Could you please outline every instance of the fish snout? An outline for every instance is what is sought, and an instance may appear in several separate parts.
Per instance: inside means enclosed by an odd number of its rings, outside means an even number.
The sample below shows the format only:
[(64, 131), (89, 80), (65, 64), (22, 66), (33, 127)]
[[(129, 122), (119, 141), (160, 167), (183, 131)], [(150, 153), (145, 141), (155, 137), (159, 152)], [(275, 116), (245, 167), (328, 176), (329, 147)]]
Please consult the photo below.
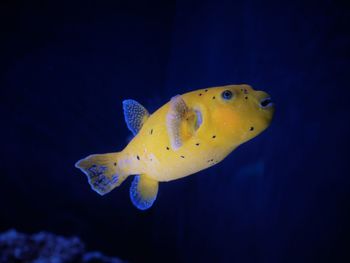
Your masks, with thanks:
[(263, 91), (255, 91), (256, 101), (256, 102), (260, 108), (265, 109), (272, 108), (274, 105), (273, 100), (272, 102), (271, 96), (267, 93)]
[(273, 106), (274, 105), (271, 98), (269, 96), (267, 97), (266, 97), (260, 100), (259, 105), (260, 107), (266, 109), (264, 108), (269, 108)]

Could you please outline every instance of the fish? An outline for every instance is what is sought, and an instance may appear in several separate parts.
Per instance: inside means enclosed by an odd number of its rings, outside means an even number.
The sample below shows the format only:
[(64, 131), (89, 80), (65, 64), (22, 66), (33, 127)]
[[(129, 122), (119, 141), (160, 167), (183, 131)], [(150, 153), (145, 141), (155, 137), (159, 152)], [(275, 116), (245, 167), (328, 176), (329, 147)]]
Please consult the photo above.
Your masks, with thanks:
[(90, 155), (78, 161), (75, 166), (85, 174), (92, 189), (101, 195), (105, 195), (120, 185), (130, 176), (134, 176), (129, 193), (133, 205), (141, 210), (149, 209), (156, 200), (160, 183), (173, 181), (190, 175), (213, 166), (220, 162), (239, 146), (255, 137), (268, 128), (272, 120), (274, 112), (274, 105), (269, 94), (263, 91), (259, 91), (246, 84), (229, 85), (200, 89), (172, 97), (170, 101), (151, 114), (137, 101), (129, 99), (123, 101), (123, 107), (124, 115), (127, 126), (134, 136), (122, 151), (109, 153)]

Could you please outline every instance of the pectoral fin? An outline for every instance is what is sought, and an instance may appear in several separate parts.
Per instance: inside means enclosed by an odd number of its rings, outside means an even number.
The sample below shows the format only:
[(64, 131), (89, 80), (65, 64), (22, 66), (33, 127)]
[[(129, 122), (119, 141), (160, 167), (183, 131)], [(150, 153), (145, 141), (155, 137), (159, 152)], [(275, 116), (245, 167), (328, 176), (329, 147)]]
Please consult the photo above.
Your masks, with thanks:
[(132, 202), (137, 208), (141, 210), (145, 210), (151, 207), (156, 199), (158, 191), (158, 181), (156, 181), (148, 177), (144, 174), (140, 174), (142, 175), (136, 175), (134, 178), (130, 188), (130, 197)]
[(169, 111), (167, 115), (167, 129), (170, 141), (171, 147), (175, 150), (176, 150), (182, 146), (183, 142), (181, 135), (181, 123), (183, 120), (188, 110), (188, 108), (186, 104), (180, 95), (176, 95), (178, 96), (173, 97), (170, 102)]
[(173, 150), (179, 149), (184, 143), (188, 139), (192, 137), (195, 132), (199, 127), (203, 121), (198, 119), (198, 115), (195, 110), (189, 108), (181, 96), (177, 95), (171, 99), (166, 119), (167, 123), (167, 130), (169, 137), (170, 143)]

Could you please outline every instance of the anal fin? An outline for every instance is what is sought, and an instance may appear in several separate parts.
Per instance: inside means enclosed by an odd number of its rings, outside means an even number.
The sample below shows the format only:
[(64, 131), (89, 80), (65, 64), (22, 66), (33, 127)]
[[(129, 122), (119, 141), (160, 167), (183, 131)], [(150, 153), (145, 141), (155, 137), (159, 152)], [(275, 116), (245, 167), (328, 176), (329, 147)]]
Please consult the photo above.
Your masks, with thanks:
[(158, 181), (152, 179), (143, 174), (140, 175), (136, 175), (134, 178), (130, 188), (130, 196), (131, 200), (135, 207), (136, 207), (141, 210), (145, 210), (151, 207), (156, 199), (158, 191), (158, 185), (159, 185)]

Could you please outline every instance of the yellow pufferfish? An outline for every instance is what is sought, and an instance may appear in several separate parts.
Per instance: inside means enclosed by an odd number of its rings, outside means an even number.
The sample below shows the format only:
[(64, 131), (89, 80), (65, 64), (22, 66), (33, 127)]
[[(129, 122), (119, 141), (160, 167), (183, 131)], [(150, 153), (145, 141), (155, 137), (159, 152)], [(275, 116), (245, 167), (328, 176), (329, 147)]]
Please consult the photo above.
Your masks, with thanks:
[(121, 152), (91, 155), (77, 162), (75, 166), (85, 173), (93, 190), (102, 195), (108, 193), (123, 182), (129, 175), (135, 175), (130, 188), (130, 197), (133, 204), (139, 209), (144, 210), (151, 207), (157, 196), (159, 182), (167, 182), (187, 176), (217, 164), (241, 144), (255, 137), (268, 127), (273, 117), (274, 107), (269, 95), (262, 91), (256, 91), (246, 84), (240, 85), (230, 85), (197, 90), (181, 95), (177, 95), (151, 115), (140, 103), (133, 100), (127, 100), (123, 101), (124, 116), (128, 127), (135, 136)]

